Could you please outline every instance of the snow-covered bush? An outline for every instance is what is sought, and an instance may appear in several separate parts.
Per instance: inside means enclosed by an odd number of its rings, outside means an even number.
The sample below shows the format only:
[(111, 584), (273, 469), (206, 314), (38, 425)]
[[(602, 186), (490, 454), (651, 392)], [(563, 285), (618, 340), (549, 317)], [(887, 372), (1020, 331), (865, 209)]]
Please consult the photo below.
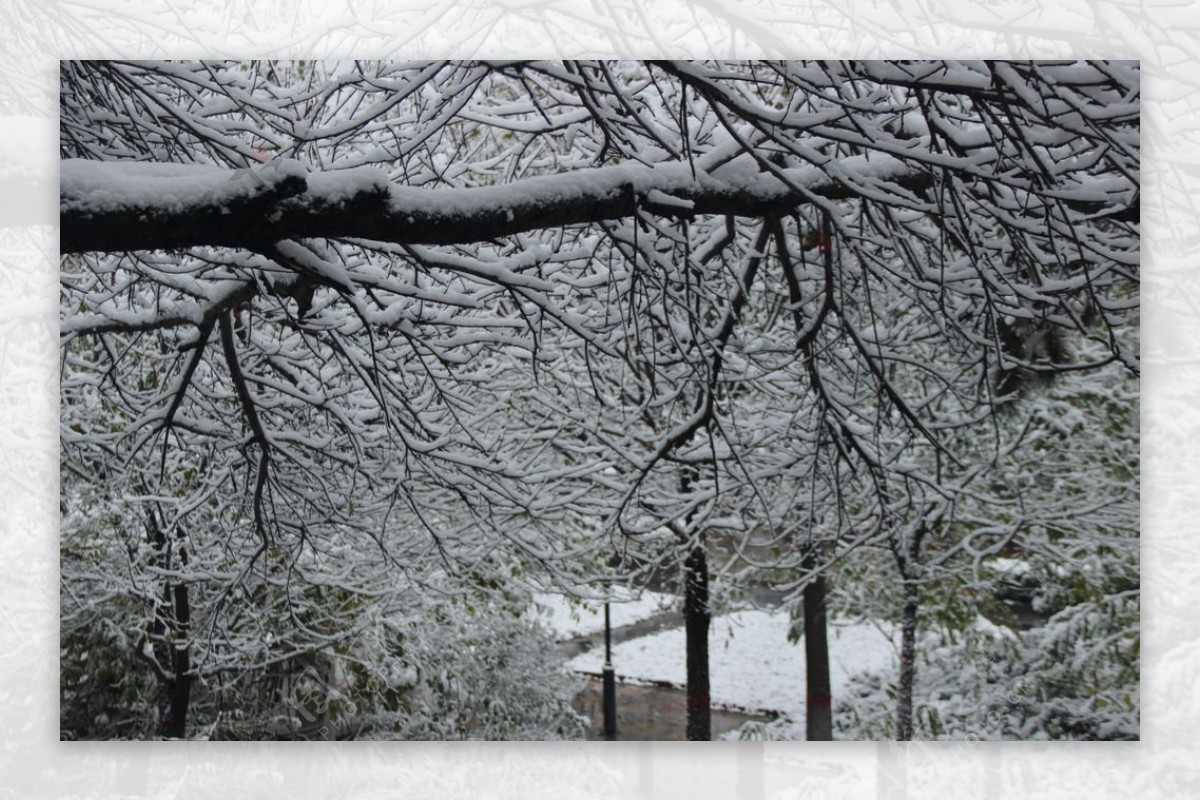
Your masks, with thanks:
[[(63, 739), (148, 739), (161, 736), (172, 683), (172, 647), (186, 647), (192, 675), (186, 737), (211, 739), (384, 738), (417, 739), (562, 739), (582, 736), (582, 722), (570, 708), (577, 682), (561, 671), (550, 633), (523, 614), (532, 602), (514, 565), (495, 556), (466, 575), (393, 573), (378, 555), (350, 545), (352, 537), (292, 562), (269, 549), (245, 573), (232, 564), (228, 544), (197, 520), (170, 564), (148, 534), (141, 503), (115, 502), (115, 490), (63, 477), (60, 726)], [(187, 628), (172, 627), (170, 607), (164, 603), (176, 581), (187, 587), (191, 618)], [(186, 544), (187, 563), (177, 557)]]
[(99, 739), (142, 739), (156, 736), (160, 725), (157, 678), (146, 663), (139, 657), (137, 632), (123, 624), (135, 619), (139, 611), (126, 602), (118, 602), (88, 614), (77, 614), (62, 624), (60, 636), (60, 738), (64, 740)]
[[(914, 739), (969, 740), (1036, 739), (1105, 740), (1137, 739), (1140, 703), (1138, 677), (1138, 607), (1136, 595), (1124, 594), (1066, 608), (1042, 625), (1018, 633), (980, 618), (956, 636), (949, 636), (945, 630), (932, 630), (922, 638), (915, 690)], [(888, 739), (894, 729), (895, 677), (874, 674), (856, 676), (853, 695), (835, 700), (835, 730), (839, 739), (871, 740)]]
[[(384, 738), (435, 740), (465, 739), (516, 740), (582, 739), (587, 722), (572, 710), (571, 701), (582, 682), (564, 671), (549, 632), (503, 606), (482, 598), (437, 606), (403, 638), (403, 647), (389, 669), (400, 672), (409, 685), (381, 694), (370, 680), (361, 685), (364, 695), (375, 696), (375, 722), (388, 724), (372, 734)], [(389, 710), (380, 701), (395, 697), (395, 707)]]
[[(346, 620), (357, 636), (320, 651), (208, 673), (194, 687), (189, 736), (216, 739), (581, 739), (585, 724), (570, 706), (580, 681), (562, 670), (549, 632), (493, 598), (450, 596), (434, 601), (412, 594), (411, 613), (398, 620)], [(141, 656), (145, 627), (144, 612), (135, 603), (109, 603), (89, 615), (74, 615), (63, 629), (61, 726), (64, 739), (145, 739), (159, 736), (164, 682)], [(197, 662), (230, 660), (219, 642), (194, 642)]]
[[(151, 600), (122, 580), (126, 530), (116, 506), (99, 494), (63, 476), (62, 542), (60, 556), (62, 577), (60, 635), (60, 737), (65, 740), (87, 739), (138, 738), (156, 735), (160, 724), (157, 679), (142, 651), (151, 616)], [(135, 558), (136, 546), (127, 558)]]

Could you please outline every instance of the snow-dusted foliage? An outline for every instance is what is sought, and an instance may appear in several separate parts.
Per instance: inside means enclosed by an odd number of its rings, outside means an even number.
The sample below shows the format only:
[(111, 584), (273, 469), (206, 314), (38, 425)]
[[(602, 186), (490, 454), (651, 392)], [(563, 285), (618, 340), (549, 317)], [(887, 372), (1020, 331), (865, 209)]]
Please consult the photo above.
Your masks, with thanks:
[[(226, 553), (225, 534), (214, 521), (165, 546), (148, 540), (139, 520), (119, 514), (120, 505), (81, 496), (75, 483), (63, 504), (91, 510), (88, 520), (74, 510), (63, 517), (63, 587), (61, 728), (64, 739), (101, 739), (160, 736), (172, 715), (171, 698), (177, 684), (175, 654), (187, 648), (190, 700), (188, 736), (210, 739), (555, 739), (581, 736), (581, 723), (569, 705), (578, 682), (561, 670), (550, 634), (522, 614), (532, 602), (508, 567), (489, 559), (475, 565), (469, 575), (455, 579), (386, 558), (379, 550), (355, 553), (351, 536), (287, 563), (282, 550), (273, 549), (255, 565), (251, 554)], [(174, 601), (181, 585), (186, 587), (189, 626), (181, 626)]]
[[(987, 740), (1135, 740), (1139, 738), (1138, 608), (1136, 592), (1111, 594), (1094, 603), (1081, 603), (1061, 610), (1044, 623), (1017, 633), (981, 617), (956, 630), (935, 629), (920, 638), (912, 727), (912, 739)], [(871, 673), (858, 676), (854, 689), (836, 702), (835, 719), (839, 738), (864, 740), (891, 739), (897, 727), (894, 677)]]
[[(1046, 615), (1136, 609), (1136, 402), (1139, 233), (1139, 67), (1125, 62), (796, 62), (63, 63), (61, 103), (63, 594), (75, 665), (92, 640), (142, 663), (154, 678), (120, 683), (128, 735), (151, 733), (150, 708), (167, 722), (192, 706), (188, 735), (226, 714), (263, 674), (333, 657), (366, 665), (364, 633), (384, 624), (402, 633), (447, 609), (446, 648), (463, 654), (429, 711), (445, 728), (393, 723), (395, 736), (535, 736), (533, 718), (506, 718), (498, 699), (544, 710), (545, 732), (569, 733), (552, 692), (514, 702), (522, 682), (484, 671), (526, 672), (501, 642), (529, 642), (497, 613), (479, 616), (473, 594), (583, 585), (655, 572), (706, 552), (718, 583), (769, 589), (792, 605), (817, 571), (839, 585), (847, 613), (916, 622), (975, 619), (963, 609), (987, 606), (995, 558), (1022, 559), (1045, 577)], [(486, 701), (497, 715), (479, 728), (453, 722)], [(411, 669), (437, 675), (444, 653), (430, 646)], [(1048, 629), (1027, 663), (1071, 640)], [(1104, 639), (1097, 626), (1063, 622), (1053, 630)], [(86, 666), (74, 686), (96, 686)]]

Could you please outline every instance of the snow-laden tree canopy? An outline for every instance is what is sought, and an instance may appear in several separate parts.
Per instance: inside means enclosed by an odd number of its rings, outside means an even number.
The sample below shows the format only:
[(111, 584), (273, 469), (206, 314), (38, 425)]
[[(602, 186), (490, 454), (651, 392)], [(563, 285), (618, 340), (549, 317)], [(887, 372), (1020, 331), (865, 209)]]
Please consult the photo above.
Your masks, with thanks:
[[(1136, 371), (1137, 353), (1120, 329), (1137, 307), (1139, 74), (1136, 64), (1100, 62), (466, 63), (216, 64), (82, 62), (63, 66), (61, 224), (63, 263), (63, 341), (111, 342), (109, 335), (153, 334), (158, 352), (133, 361), (126, 346), (107, 345), (77, 364), (104, 379), (85, 382), (129, 416), (101, 437), (109, 448), (165, 454), (183, 429), (215, 449), (235, 443), (256, 466), (258, 519), (272, 471), (297, 466), (315, 484), (303, 502), (345, 507), (350, 494), (323, 483), (329, 469), (359, 473), (372, 450), (454, 472), (524, 475), (516, 447), (481, 422), (483, 398), (501, 386), (487, 372), (505, 347), (531, 355), (531, 375), (577, 345), (594, 358), (589, 379), (563, 378), (609, 408), (632, 397), (665, 413), (637, 443), (610, 441), (642, 470), (702, 429), (732, 439), (713, 403), (717, 385), (731, 381), (816, 396), (824, 426), (881, 470), (893, 459), (862, 445), (894, 413), (922, 440), (942, 448), (931, 410), (951, 394), (960, 420), (989, 410), (988, 371), (1065, 369), (1041, 343), (1050, 329), (1070, 329), (1100, 346), (1072, 370), (1113, 358)], [(770, 354), (786, 325), (727, 349), (754, 325), (734, 326), (759, 252), (771, 253), (763, 290), (791, 314), (804, 359)], [(903, 389), (894, 371), (923, 365), (940, 388)], [(134, 389), (122, 365), (154, 373), (153, 386)], [(796, 383), (783, 389), (776, 377), (791, 368)], [(572, 416), (546, 412), (550, 429)]]
[[(236, 629), (234, 597), (266, 582), (286, 610), (293, 582), (375, 593), (399, 570), (512, 576), (500, 550), (567, 583), (603, 573), (607, 555), (587, 555), (604, 531), (620, 549), (667, 527), (684, 543), (703, 527), (772, 543), (774, 565), (800, 566), (779, 553), (804, 540), (848, 548), (908, 528), (951, 535), (956, 512), (993, 501), (994, 467), (1022, 443), (1021, 425), (999, 424), (996, 411), (1054, 374), (1137, 370), (1140, 69), (1130, 62), (793, 62), (255, 62), (187, 63), (63, 62), (61, 99), (62, 401), (64, 504), (95, 504), (137, 520), (150, 513), (163, 538), (211, 537), (212, 631)], [(287, 636), (335, 639), (337, 625), (303, 624)], [(998, 539), (1052, 510), (1022, 507)], [(346, 556), (378, 553), (376, 566)]]
[[(815, 200), (857, 197), (934, 214), (949, 190), (973, 187), (963, 206), (1009, 224), (1014, 213), (1058, 218), (1060, 236), (1088, 217), (1136, 219), (1138, 74), (1131, 65), (880, 63), (697, 65), (442, 65), (350, 67), (319, 85), (310, 71), (304, 89), (276, 86), (266, 76), (231, 75), (217, 67), (106, 65), (91, 75), (67, 73), (80, 95), (63, 99), (68, 104), (94, 102), (86, 87), (119, 104), (123, 120), (100, 112), (63, 122), (66, 155), (215, 164), (228, 171), (63, 164), (62, 250), (70, 252), (218, 245), (253, 248), (286, 238), (358, 236), (397, 244), (459, 244), (559, 226), (628, 217), (640, 210), (667, 217), (784, 215)], [(159, 152), (147, 141), (104, 146), (95, 123), (114, 133), (150, 118), (163, 128)], [(472, 149), (440, 156), (457, 162), (449, 171), (420, 157), (457, 132)], [(481, 130), (514, 142), (502, 152), (482, 152)], [(267, 146), (280, 157), (255, 170)], [(128, 80), (132, 96), (112, 98)], [(326, 142), (343, 154), (316, 152)], [(93, 86), (107, 76), (115, 85)]]

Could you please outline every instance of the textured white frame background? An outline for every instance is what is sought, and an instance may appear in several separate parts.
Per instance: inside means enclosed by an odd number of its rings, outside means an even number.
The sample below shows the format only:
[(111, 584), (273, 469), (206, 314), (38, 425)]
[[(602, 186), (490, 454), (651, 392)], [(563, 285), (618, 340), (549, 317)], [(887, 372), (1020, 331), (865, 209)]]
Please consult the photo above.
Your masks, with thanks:
[[(126, 0), (64, 0), (42, 6), (31, 0), (0, 0), (0, 470), (0, 795), (31, 797), (452, 797), (666, 798), (917, 797), (1195, 797), (1200, 794), (1200, 764), (1193, 739), (1200, 716), (1200, 539), (1196, 538), (1200, 509), (1200, 378), (1197, 190), (1199, 180), (1200, 10), (1189, 0), (989, 0), (841, 0), (795, 3), (784, 0), (583, 0), (407, 0), (403, 2), (260, 0)], [(1143, 63), (1143, 358), (1143, 740), (1139, 743), (728, 744), (612, 743), (557, 744), (441, 743), (62, 743), (58, 742), (57, 263), (57, 61), (62, 58), (281, 57), (848, 57), (1122, 57)]]

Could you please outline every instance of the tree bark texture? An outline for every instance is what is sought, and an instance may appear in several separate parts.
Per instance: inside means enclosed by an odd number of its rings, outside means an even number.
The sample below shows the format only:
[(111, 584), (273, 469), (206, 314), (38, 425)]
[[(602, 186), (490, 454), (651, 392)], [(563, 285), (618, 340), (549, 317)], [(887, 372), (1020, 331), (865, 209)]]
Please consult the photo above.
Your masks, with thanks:
[[(826, 589), (824, 577), (818, 575), (803, 589), (803, 609), (807, 692), (806, 715), (806, 739), (810, 741), (832, 741), (831, 689), (827, 632)], [(815, 560), (811, 551), (805, 555), (803, 564), (806, 571), (811, 571), (815, 566)]]
[(172, 591), (174, 604), (173, 613), (173, 628), (172, 661), (173, 679), (169, 688), (170, 697), (169, 714), (164, 724), (163, 732), (166, 737), (182, 739), (186, 738), (187, 722), (189, 713), (192, 681), (190, 666), (190, 647), (188, 641), (190, 622), (190, 604), (187, 584), (174, 585)]
[[(190, 619), (190, 600), (188, 586), (183, 583), (174, 584), (166, 583), (163, 588), (163, 594), (149, 632), (169, 673), (159, 676), (164, 683), (160, 704), (164, 712), (161, 724), (161, 735), (165, 738), (186, 739), (192, 684), (189, 641)], [(176, 532), (176, 542), (171, 543), (153, 512), (148, 517), (148, 530), (152, 541), (159, 551), (164, 570), (172, 569), (172, 550), (177, 549), (180, 566), (187, 566), (187, 554), (183, 544), (184, 535), (182, 531)]]
[[(753, 160), (697, 178), (685, 163), (656, 166), (620, 165), (575, 171), (568, 185), (558, 176), (527, 178), (509, 185), (459, 189), (421, 189), (388, 185), (384, 172), (370, 168), (342, 172), (332, 190), (319, 172), (270, 180), (270, 164), (254, 170), (249, 177), (261, 174), (262, 190), (255, 194), (228, 192), (185, 204), (150, 204), (138, 199), (92, 204), (93, 185), (111, 171), (114, 184), (137, 166), (126, 162), (63, 162), (60, 192), (60, 249), (62, 253), (177, 249), (194, 246), (229, 246), (261, 251), (280, 240), (313, 237), (356, 237), (399, 244), (445, 245), (478, 242), (529, 231), (629, 217), (641, 210), (672, 217), (718, 214), (746, 216), (786, 215), (816, 196), (839, 200), (856, 196), (852, 188), (814, 168), (781, 172), (787, 182), (761, 170)], [(911, 191), (929, 186), (929, 176), (896, 160), (886, 172), (872, 165), (872, 181), (886, 175)], [(654, 191), (684, 201), (686, 206), (654, 203)], [(243, 171), (209, 169), (208, 175), (227, 173), (232, 188)], [(145, 183), (178, 184), (177, 178), (146, 175)]]
[(901, 621), (901, 646), (896, 708), (896, 739), (900, 741), (910, 741), (913, 735), (913, 694), (916, 664), (915, 659), (915, 643), (919, 602), (919, 585), (914, 581), (905, 579)]
[(684, 607), (687, 657), (686, 680), (687, 711), (686, 740), (711, 741), (711, 710), (708, 641), (711, 618), (709, 603), (708, 571), (707, 558), (702, 537), (689, 550), (684, 563)]

